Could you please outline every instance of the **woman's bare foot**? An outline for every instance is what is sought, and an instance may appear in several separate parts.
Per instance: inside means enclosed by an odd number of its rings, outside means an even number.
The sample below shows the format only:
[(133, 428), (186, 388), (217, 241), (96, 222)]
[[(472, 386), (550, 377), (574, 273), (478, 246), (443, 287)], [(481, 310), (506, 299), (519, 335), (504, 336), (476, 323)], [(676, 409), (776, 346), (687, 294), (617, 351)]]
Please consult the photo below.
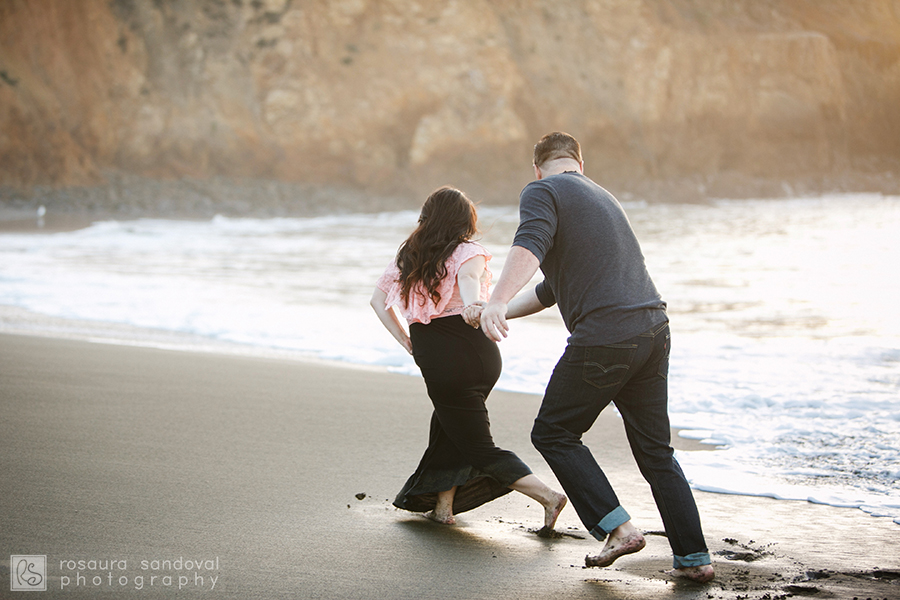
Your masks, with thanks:
[(435, 510), (424, 513), (424, 516), (430, 520), (443, 524), (448, 525), (455, 525), (456, 521), (455, 516), (451, 514), (444, 514), (440, 513)]
[(438, 523), (449, 525), (456, 525), (456, 520), (453, 514), (453, 502), (457, 487), (455, 486), (448, 490), (438, 492), (434, 509), (423, 515), (427, 518)]
[(555, 526), (557, 520), (560, 514), (567, 503), (567, 496), (560, 494), (554, 492), (555, 498), (549, 503), (544, 505), (545, 517), (544, 528), (551, 531)]
[(714, 568), (710, 565), (703, 565), (694, 567), (683, 567), (679, 569), (673, 569), (666, 572), (674, 577), (687, 579), (699, 583), (706, 583), (714, 579)]
[(551, 489), (532, 473), (519, 479), (508, 487), (538, 501), (544, 508), (544, 525), (541, 531), (551, 531), (554, 527), (559, 515), (567, 503), (567, 497), (563, 494), (557, 492)]
[(620, 557), (627, 554), (635, 553), (643, 549), (646, 544), (643, 535), (628, 521), (611, 533), (604, 548), (597, 556), (586, 556), (585, 563), (587, 567), (606, 567), (611, 565)]

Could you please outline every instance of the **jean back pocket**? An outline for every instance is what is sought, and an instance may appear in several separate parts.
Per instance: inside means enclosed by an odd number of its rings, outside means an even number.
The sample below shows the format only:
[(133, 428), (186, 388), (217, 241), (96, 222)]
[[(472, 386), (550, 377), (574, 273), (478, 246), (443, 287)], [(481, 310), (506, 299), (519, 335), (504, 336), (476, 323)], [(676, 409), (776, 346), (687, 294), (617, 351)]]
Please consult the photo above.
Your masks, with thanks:
[(582, 376), (585, 382), (599, 389), (609, 388), (621, 385), (627, 381), (637, 347), (636, 344), (622, 343), (586, 348)]

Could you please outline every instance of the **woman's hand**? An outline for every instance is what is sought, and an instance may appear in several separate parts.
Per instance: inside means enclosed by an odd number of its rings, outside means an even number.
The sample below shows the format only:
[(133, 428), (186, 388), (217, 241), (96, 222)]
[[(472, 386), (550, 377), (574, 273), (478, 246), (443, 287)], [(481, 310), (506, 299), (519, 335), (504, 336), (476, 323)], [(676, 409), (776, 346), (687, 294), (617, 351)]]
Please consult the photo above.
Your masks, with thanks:
[(485, 305), (485, 301), (477, 301), (465, 307), (462, 315), (466, 323), (476, 329), (480, 327), (480, 317)]

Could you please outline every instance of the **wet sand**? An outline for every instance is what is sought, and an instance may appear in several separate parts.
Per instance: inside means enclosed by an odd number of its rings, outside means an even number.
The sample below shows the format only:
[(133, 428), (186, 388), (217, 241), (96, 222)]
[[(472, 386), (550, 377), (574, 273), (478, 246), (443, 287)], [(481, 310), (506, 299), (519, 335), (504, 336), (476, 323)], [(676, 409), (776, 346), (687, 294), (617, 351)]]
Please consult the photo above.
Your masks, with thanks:
[[(760, 498), (695, 492), (718, 577), (708, 586), (673, 580), (663, 572), (671, 567), (671, 554), (649, 491), (633, 464), (618, 417), (608, 410), (584, 439), (607, 471), (635, 524), (647, 533), (648, 548), (605, 569), (584, 569), (584, 555), (600, 550), (568, 506), (560, 516), (555, 540), (536, 536), (543, 514), (537, 503), (515, 493), (460, 516), (457, 527), (443, 526), (391, 507), (391, 501), (415, 466), (426, 443), (430, 409), (420, 379), (370, 370), (275, 359), (172, 351), (18, 335), (0, 335), (0, 598), (26, 597), (10, 590), (10, 555), (47, 556), (47, 590), (37, 598), (383, 598), (535, 598), (650, 599), (900, 598), (900, 526), (857, 510)], [(488, 403), (497, 444), (516, 451), (540, 477), (557, 486), (551, 472), (527, 439), (540, 398), (496, 391)], [(677, 440), (682, 449), (697, 449), (696, 442)]]

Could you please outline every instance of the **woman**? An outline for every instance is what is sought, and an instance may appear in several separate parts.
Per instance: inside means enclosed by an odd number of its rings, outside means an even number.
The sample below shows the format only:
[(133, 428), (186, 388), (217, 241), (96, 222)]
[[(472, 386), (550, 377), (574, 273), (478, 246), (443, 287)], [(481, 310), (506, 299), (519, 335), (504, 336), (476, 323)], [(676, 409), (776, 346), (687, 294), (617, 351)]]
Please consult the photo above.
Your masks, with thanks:
[[(474, 205), (461, 191), (444, 186), (430, 195), (423, 205), (417, 227), (401, 246), (396, 257), (378, 281), (370, 303), (389, 332), (413, 356), (421, 371), (434, 407), (428, 447), (417, 468), (393, 503), (396, 507), (420, 513), (439, 523), (455, 524), (455, 515), (516, 490), (538, 501), (544, 508), (544, 527), (551, 530), (568, 499), (545, 485), (514, 453), (498, 448), (492, 440), (485, 400), (499, 377), (502, 362), (497, 346), (478, 329), (479, 309), (487, 299), (491, 275), (486, 263), (492, 255), (481, 245), (470, 240), (476, 233), (477, 213)], [(409, 325), (408, 335), (393, 307), (399, 308)]]

